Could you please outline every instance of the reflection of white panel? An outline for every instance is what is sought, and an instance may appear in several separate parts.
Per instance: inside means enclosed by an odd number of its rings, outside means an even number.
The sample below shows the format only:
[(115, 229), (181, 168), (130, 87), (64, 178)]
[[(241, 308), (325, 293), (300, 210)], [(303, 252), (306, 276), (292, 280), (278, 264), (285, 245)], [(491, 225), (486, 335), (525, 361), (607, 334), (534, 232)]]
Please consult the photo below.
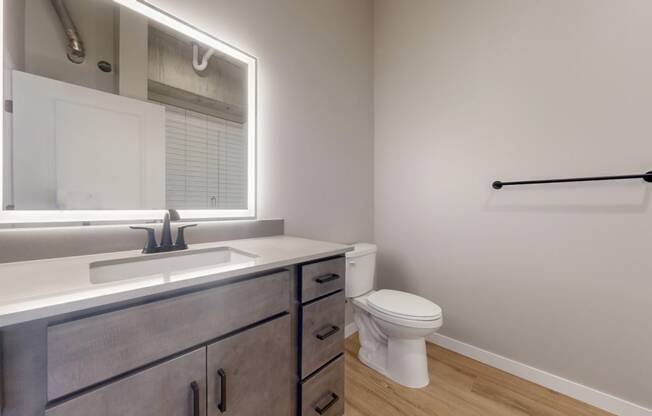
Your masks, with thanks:
[(152, 209), (165, 207), (165, 110), (161, 106), (24, 73), (13, 71), (14, 104), (14, 151), (15, 203), (17, 209)]
[[(78, 105), (64, 101), (56, 101), (55, 106), (56, 122), (55, 137), (57, 201), (59, 209), (118, 209), (128, 207), (139, 207), (143, 205), (141, 181), (134, 178), (141, 178), (141, 167), (144, 150), (139, 135), (139, 118), (131, 114), (117, 112), (95, 107)], [(77, 121), (84, 120), (83, 124)]]

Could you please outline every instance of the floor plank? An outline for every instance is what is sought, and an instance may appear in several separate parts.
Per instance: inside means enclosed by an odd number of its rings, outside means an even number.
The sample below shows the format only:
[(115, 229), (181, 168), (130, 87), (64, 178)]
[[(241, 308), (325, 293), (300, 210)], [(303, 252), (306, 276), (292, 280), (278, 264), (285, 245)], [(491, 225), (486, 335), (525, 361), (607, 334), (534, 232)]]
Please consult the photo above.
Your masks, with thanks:
[(430, 385), (422, 389), (408, 389), (391, 381), (362, 364), (357, 358), (359, 341), (357, 334), (347, 338), (345, 346), (346, 383), (346, 396), (345, 415), (350, 416), (493, 416), (607, 416), (611, 414), (591, 406), (440, 347), (429, 343), (428, 352)]

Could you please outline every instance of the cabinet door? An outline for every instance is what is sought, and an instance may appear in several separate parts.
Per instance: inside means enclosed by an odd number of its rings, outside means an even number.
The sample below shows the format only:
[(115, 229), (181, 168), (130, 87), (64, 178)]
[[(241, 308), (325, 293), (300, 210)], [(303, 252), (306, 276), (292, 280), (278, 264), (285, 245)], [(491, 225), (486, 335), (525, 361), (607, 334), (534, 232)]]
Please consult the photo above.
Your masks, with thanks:
[(230, 337), (208, 346), (207, 356), (208, 398), (207, 410), (210, 415), (247, 416), (289, 416), (291, 407), (292, 387), (291, 375), (293, 366), (291, 350), (291, 324), (289, 314)]
[(46, 410), (45, 416), (206, 416), (206, 351), (204, 347), (184, 355), (109, 384)]

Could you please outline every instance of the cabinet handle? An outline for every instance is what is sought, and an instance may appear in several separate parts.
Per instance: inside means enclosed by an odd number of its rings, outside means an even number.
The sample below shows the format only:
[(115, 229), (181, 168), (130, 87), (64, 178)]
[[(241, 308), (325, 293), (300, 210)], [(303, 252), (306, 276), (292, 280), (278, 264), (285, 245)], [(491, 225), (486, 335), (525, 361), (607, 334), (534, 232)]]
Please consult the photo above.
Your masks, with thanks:
[(339, 399), (338, 395), (334, 393), (330, 393), (330, 399), (328, 403), (323, 407), (317, 406), (315, 407), (315, 411), (320, 415), (322, 415), (326, 413)]
[(314, 279), (317, 283), (322, 284), (335, 280), (339, 279), (340, 275), (332, 273), (329, 273), (318, 277)]
[(331, 325), (329, 330), (324, 333), (319, 333), (315, 336), (320, 340), (322, 340), (322, 341), (338, 332), (341, 329), (337, 326), (333, 325)]
[(191, 390), (192, 394), (192, 405), (193, 411), (192, 415), (195, 416), (200, 416), (200, 401), (199, 386), (197, 382), (193, 381), (190, 385)]
[(227, 381), (227, 377), (224, 369), (220, 368), (217, 372), (218, 377), (220, 381), (220, 400), (217, 405), (218, 409), (223, 413), (227, 410), (227, 384), (226, 386)]

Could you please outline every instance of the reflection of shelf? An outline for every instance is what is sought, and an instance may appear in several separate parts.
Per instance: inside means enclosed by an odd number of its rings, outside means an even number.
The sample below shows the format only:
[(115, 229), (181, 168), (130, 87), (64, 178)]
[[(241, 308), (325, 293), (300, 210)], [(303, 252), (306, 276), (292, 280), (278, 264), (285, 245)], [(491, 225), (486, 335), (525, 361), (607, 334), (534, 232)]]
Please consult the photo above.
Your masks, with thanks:
[(186, 109), (200, 113), (239, 123), (245, 123), (245, 108), (227, 103), (214, 99), (202, 96), (177, 88), (166, 85), (152, 80), (148, 80), (148, 97), (150, 100)]
[(147, 68), (148, 88), (148, 98), (162, 103), (240, 123), (246, 122), (247, 93), (247, 70), (218, 53), (209, 59), (207, 68), (199, 73), (193, 69), (193, 40), (174, 32), (162, 31), (158, 27), (149, 25), (148, 33), (148, 64)]

